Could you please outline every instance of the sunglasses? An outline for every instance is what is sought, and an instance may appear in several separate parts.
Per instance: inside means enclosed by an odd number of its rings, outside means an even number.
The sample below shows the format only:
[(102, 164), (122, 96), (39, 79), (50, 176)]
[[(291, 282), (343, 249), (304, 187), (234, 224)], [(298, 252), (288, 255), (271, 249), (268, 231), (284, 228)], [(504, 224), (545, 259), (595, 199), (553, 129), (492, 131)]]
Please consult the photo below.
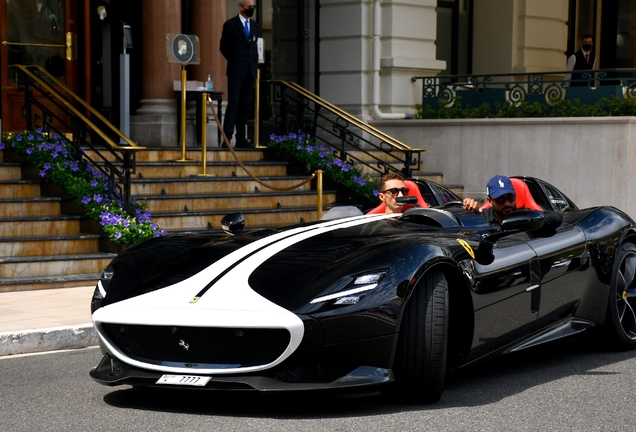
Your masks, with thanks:
[(394, 197), (396, 197), (401, 191), (402, 193), (402, 195), (405, 196), (408, 194), (409, 190), (408, 188), (404, 187), (402, 188), (391, 188), (383, 191), (380, 193), (385, 193), (383, 194), (389, 193)]
[(506, 203), (506, 202), (513, 203), (516, 201), (516, 195), (514, 194), (505, 194), (500, 197), (496, 198), (492, 198), (497, 204), (502, 205)]

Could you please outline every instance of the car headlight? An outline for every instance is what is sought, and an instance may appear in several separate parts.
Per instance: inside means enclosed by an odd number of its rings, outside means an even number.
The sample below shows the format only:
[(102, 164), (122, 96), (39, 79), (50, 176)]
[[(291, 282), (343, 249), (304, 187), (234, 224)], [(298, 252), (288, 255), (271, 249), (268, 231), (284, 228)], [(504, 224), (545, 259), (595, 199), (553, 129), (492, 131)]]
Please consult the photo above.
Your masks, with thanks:
[(102, 273), (95, 289), (93, 295), (91, 302), (91, 313), (95, 312), (101, 305), (102, 300), (106, 297), (108, 288), (109, 285), (114, 273), (112, 267), (108, 266), (110, 267), (105, 268)]
[(350, 282), (343, 286), (337, 287), (336, 292), (315, 298), (309, 302), (312, 304), (326, 302), (334, 300), (333, 305), (349, 305), (358, 303), (367, 292), (376, 288), (379, 283), (389, 271), (380, 271), (358, 275), (349, 278)]

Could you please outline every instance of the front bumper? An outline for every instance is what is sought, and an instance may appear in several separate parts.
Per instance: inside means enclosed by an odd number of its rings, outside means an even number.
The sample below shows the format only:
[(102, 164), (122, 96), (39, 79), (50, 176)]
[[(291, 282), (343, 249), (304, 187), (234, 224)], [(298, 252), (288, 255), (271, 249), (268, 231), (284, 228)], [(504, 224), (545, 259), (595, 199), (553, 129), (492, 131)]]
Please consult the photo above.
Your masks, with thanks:
[[(392, 370), (369, 366), (348, 367), (340, 365), (312, 365), (283, 370), (283, 369), (264, 371), (250, 374), (220, 375), (213, 376), (195, 373), (192, 375), (210, 376), (211, 380), (201, 389), (212, 390), (255, 391), (294, 391), (328, 389), (343, 389), (382, 384), (392, 382), (394, 378)], [(163, 374), (159, 372), (145, 370), (126, 364), (106, 353), (96, 368), (90, 371), (90, 376), (98, 383), (109, 386), (126, 385), (155, 387), (194, 388), (189, 386), (156, 384)]]

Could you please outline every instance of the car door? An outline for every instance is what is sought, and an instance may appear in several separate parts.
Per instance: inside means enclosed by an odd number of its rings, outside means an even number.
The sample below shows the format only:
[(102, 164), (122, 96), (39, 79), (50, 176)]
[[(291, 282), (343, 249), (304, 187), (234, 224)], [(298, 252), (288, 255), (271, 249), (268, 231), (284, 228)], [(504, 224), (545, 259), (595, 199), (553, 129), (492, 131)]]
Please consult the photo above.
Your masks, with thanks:
[(469, 362), (510, 343), (531, 332), (536, 328), (536, 321), (539, 310), (539, 298), (535, 292), (540, 286), (540, 278), (539, 265), (535, 251), (528, 244), (529, 236), (524, 233), (517, 233), (498, 240), (493, 251), (495, 259), (490, 265), (482, 265), (473, 260), (468, 263), (468, 273), (472, 282), (472, 291), (475, 325), (472, 347)]
[(547, 237), (539, 237), (531, 239), (528, 243), (537, 254), (541, 276), (541, 286), (537, 291), (540, 296), (540, 309), (538, 325), (542, 327), (549, 325), (565, 317), (572, 315), (592, 280), (586, 272), (579, 271), (586, 260), (586, 238), (583, 232), (578, 226), (571, 224), (563, 224), (554, 235)]

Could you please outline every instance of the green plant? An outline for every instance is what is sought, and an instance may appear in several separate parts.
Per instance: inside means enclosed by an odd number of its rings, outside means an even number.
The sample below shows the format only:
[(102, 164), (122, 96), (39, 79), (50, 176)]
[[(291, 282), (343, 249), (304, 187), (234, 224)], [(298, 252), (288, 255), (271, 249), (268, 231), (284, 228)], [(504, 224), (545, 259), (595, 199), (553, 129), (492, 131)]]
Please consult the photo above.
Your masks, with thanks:
[(308, 171), (322, 170), (327, 177), (352, 189), (378, 202), (377, 182), (370, 177), (364, 174), (360, 168), (342, 161), (335, 156), (335, 151), (323, 143), (316, 144), (314, 139), (300, 132), (296, 133), (291, 132), (287, 135), (279, 136), (272, 134), (267, 147), (277, 150), (281, 154), (289, 155), (305, 166)]
[(636, 116), (636, 102), (632, 99), (626, 99), (613, 96), (609, 98), (603, 98), (591, 105), (585, 105), (579, 100), (555, 100), (548, 104), (536, 102), (530, 103), (523, 100), (515, 104), (504, 102), (486, 103), (479, 107), (474, 108), (469, 105), (464, 106), (460, 97), (456, 97), (451, 106), (444, 104), (440, 109), (435, 109), (429, 106), (416, 105), (417, 112), (415, 117), (422, 119), (453, 119), (476, 118), (513, 118), (546, 117), (589, 117), (612, 116)]
[(57, 184), (82, 205), (87, 215), (100, 223), (110, 240), (118, 243), (133, 244), (155, 237), (166, 235), (165, 231), (151, 221), (151, 216), (143, 204), (132, 202), (127, 213), (123, 207), (122, 199), (118, 191), (105, 175), (85, 159), (79, 157), (75, 148), (70, 142), (56, 134), (47, 134), (39, 130), (8, 135), (0, 146), (0, 150), (7, 148), (26, 158), (31, 163), (40, 169), (39, 174), (42, 178)]

